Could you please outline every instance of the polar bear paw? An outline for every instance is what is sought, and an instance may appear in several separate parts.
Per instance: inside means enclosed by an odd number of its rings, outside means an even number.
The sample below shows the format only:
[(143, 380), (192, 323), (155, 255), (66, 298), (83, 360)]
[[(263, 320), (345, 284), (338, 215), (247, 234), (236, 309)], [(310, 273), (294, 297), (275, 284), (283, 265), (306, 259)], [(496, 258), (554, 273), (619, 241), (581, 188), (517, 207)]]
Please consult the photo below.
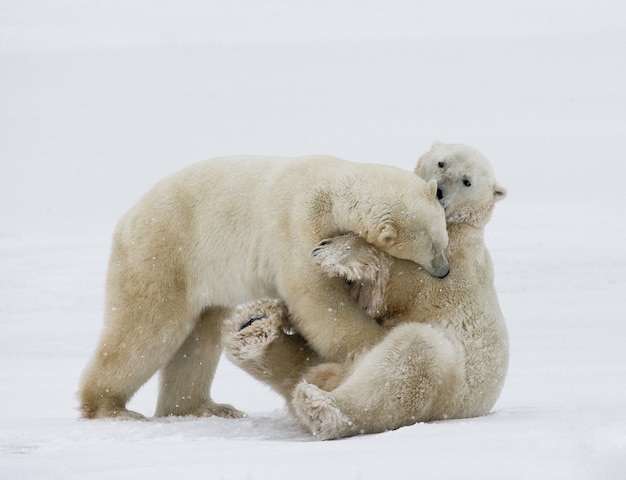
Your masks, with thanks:
[(261, 300), (239, 306), (228, 322), (230, 333), (226, 336), (224, 345), (227, 356), (235, 364), (242, 367), (262, 361), (268, 346), (283, 335), (290, 333), (289, 317), (286, 304), (279, 300)]
[(322, 390), (316, 386), (305, 381), (301, 381), (294, 391), (291, 404), (294, 413), (301, 423), (305, 425), (319, 440), (328, 440), (353, 435), (353, 422), (340, 410), (332, 393)]
[(243, 412), (233, 407), (232, 405), (209, 402), (207, 404), (201, 407), (194, 416), (203, 417), (208, 417), (215, 416), (223, 418), (229, 418), (233, 419), (240, 418), (244, 418), (248, 416)]
[(375, 282), (380, 270), (381, 256), (375, 247), (369, 244), (361, 237), (355, 234), (350, 233), (322, 240), (311, 252), (312, 258), (329, 277), (340, 277), (350, 282)]
[(321, 270), (330, 277), (339, 277), (346, 281), (346, 286), (351, 295), (370, 316), (379, 319), (386, 315), (385, 292), (390, 269), (390, 257), (385, 254), (356, 234), (349, 233), (323, 240), (313, 249), (310, 255), (313, 261), (319, 265)]

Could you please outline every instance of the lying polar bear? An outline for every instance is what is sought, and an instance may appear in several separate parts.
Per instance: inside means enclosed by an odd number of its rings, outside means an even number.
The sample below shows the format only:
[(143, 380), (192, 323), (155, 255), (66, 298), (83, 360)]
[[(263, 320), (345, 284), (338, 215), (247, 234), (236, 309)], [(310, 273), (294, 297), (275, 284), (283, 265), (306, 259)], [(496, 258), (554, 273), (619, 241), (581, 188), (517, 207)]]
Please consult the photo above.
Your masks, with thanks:
[(483, 241), (483, 232), (495, 205), (507, 193), (496, 182), (488, 161), (478, 151), (462, 145), (445, 145), (437, 142), (418, 162), (416, 173), (426, 180), (438, 180), (440, 201), (445, 207), (450, 242), (447, 251), (452, 273), (443, 280), (433, 278), (416, 264), (392, 258), (351, 233), (324, 240), (312, 252), (313, 259), (329, 275), (343, 278), (361, 306), (372, 316), (376, 316), (388, 333), (381, 342), (352, 361), (341, 363), (324, 363), (329, 360), (310, 351), (307, 335), (286, 335), (291, 324), (290, 305), (277, 301), (260, 301), (240, 308), (232, 321), (236, 330), (226, 341), (226, 352), (230, 359), (258, 379), (266, 382), (285, 397), (291, 410), (302, 423), (322, 440), (393, 429), (418, 422), (483, 415), (489, 411), (499, 396), (508, 366), (508, 336), (494, 287), (492, 262)]
[(161, 383), (156, 415), (216, 415), (234, 418), (243, 414), (229, 405), (214, 404), (209, 395), (210, 386), (222, 349), (220, 329), (232, 306), (269, 295), (284, 299), (290, 305), (294, 323), (323, 358), (340, 362), (356, 350), (379, 342), (385, 330), (356, 306), (338, 278), (330, 278), (308, 259), (310, 250), (324, 238), (352, 232), (392, 256), (417, 262), (433, 275), (443, 277), (450, 271), (443, 251), (448, 243), (444, 212), (436, 198), (436, 182), (429, 183), (396, 167), (356, 164), (330, 157), (311, 156), (292, 159), (265, 157), (222, 158), (194, 165), (159, 182), (119, 221), (114, 237), (108, 272), (104, 329), (98, 347), (82, 378), (80, 390), (82, 416), (89, 418), (144, 418), (139, 414), (126, 409), (127, 400), (160, 368)]

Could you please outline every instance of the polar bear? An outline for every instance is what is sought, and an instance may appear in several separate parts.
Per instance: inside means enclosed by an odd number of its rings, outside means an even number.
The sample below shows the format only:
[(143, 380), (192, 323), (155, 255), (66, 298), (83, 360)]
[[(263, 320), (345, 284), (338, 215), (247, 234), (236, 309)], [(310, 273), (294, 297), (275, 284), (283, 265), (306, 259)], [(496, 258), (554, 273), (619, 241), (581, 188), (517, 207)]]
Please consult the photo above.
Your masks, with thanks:
[(231, 406), (213, 403), (208, 391), (222, 350), (221, 327), (232, 306), (270, 295), (288, 301), (295, 324), (322, 357), (339, 362), (358, 349), (375, 344), (383, 337), (384, 329), (353, 305), (339, 278), (330, 278), (309, 260), (308, 253), (322, 238), (353, 232), (390, 255), (419, 263), (432, 274), (442, 278), (450, 271), (444, 252), (448, 242), (444, 212), (436, 197), (437, 186), (400, 169), (388, 166), (357, 164), (327, 156), (310, 156), (287, 159), (268, 157), (226, 157), (196, 164), (160, 181), (120, 220), (114, 235), (107, 277), (105, 324), (97, 349), (82, 377), (79, 395), (83, 417), (141, 419), (141, 415), (126, 409), (127, 400), (159, 369), (162, 381), (155, 415), (216, 415), (233, 418), (244, 415)]
[(312, 257), (328, 275), (344, 278), (357, 301), (370, 315), (377, 318), (387, 333), (380, 343), (344, 363), (330, 362), (309, 348), (306, 335), (288, 334), (292, 323), (287, 302), (262, 301), (242, 306), (231, 320), (233, 330), (226, 342), (226, 356), (255, 377), (267, 383), (286, 398), (290, 411), (321, 440), (394, 429), (418, 422), (478, 416), (488, 413), (500, 394), (508, 366), (508, 335), (495, 290), (492, 262), (483, 240), (483, 233), (496, 202), (507, 194), (496, 182), (490, 164), (481, 153), (467, 146), (435, 142), (430, 151), (421, 157), (415, 172), (426, 180), (438, 180), (440, 202), (445, 207), (450, 242), (447, 251), (452, 273), (444, 279), (434, 279), (413, 263), (393, 258), (352, 234), (326, 239), (313, 249)]

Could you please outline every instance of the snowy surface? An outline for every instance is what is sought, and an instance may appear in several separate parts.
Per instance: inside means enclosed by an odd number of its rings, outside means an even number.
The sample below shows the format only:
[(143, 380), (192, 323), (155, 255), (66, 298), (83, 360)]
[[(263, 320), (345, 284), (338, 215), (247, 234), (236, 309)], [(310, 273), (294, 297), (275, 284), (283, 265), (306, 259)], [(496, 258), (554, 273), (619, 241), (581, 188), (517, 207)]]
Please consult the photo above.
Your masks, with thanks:
[[(260, 479), (301, 478), (626, 479), (626, 229), (624, 223), (626, 164), (626, 10), (621, 1), (483, 1), (463, 2), (370, 1), (262, 2), (168, 1), (46, 2), (2, 1), (0, 21), (0, 465), (1, 479), (74, 479), (163, 478)], [(511, 336), (511, 364), (504, 390), (491, 415), (482, 418), (413, 425), (388, 433), (318, 443), (290, 418), (278, 397), (224, 360), (217, 373), (213, 396), (248, 412), (248, 419), (174, 419), (135, 423), (78, 420), (76, 394), (78, 378), (95, 345), (101, 328), (104, 278), (111, 233), (116, 219), (152, 184), (166, 174), (207, 157), (235, 153), (291, 154), (329, 153), (358, 161), (386, 163), (410, 169), (434, 139), (472, 144), (490, 157), (499, 181), (509, 189), (509, 197), (497, 207), (486, 234), (496, 269), (496, 284)], [(133, 398), (131, 408), (151, 415), (157, 398), (154, 379)]]

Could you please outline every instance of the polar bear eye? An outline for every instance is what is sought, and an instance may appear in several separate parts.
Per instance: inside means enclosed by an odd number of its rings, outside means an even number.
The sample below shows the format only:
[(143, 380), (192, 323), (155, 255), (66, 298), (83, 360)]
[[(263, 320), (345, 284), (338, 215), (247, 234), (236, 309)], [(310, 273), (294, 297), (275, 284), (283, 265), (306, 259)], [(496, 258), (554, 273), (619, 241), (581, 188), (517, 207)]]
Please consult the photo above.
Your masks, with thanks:
[(471, 181), (469, 179), (465, 179), (464, 178), (463, 183), (466, 187), (470, 187), (471, 185)]
[(445, 162), (441, 161), (439, 162), (438, 163), (438, 167), (440, 168), (444, 168), (445, 166)]

